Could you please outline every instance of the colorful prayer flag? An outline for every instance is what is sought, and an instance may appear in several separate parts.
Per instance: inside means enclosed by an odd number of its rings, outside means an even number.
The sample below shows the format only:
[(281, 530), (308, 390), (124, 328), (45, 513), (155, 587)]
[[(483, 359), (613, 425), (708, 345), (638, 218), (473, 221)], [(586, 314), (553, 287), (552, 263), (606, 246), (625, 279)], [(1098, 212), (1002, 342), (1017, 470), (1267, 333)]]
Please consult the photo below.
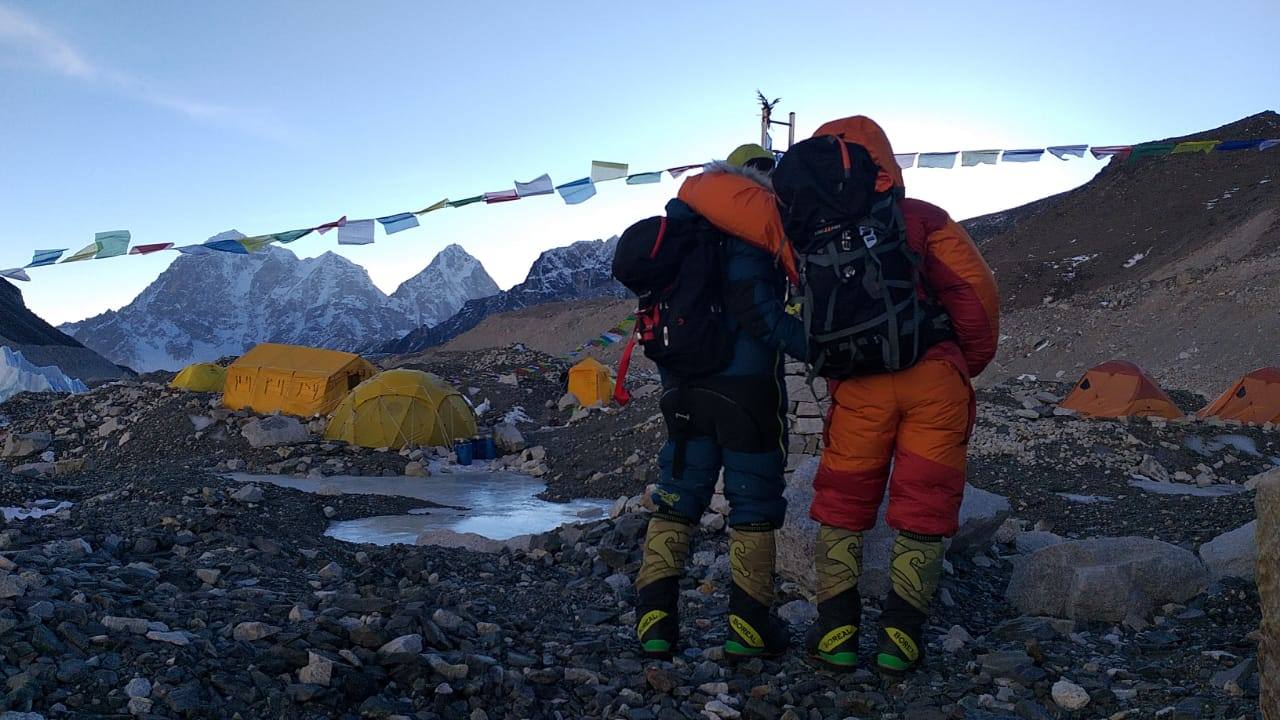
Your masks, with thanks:
[(957, 152), (944, 152), (936, 153), (920, 153), (918, 157), (918, 167), (923, 168), (932, 168), (949, 169), (954, 168)]
[(616, 163), (600, 161), (592, 161), (591, 165), (590, 178), (592, 182), (599, 182), (624, 178), (628, 173), (628, 165), (624, 163)]
[(211, 254), (215, 251), (210, 248), (208, 244), (192, 244), (194, 245), (180, 246), (175, 248), (179, 253), (189, 255), (206, 255)]
[[(226, 239), (210, 240), (203, 243), (203, 247), (209, 250), (229, 253), (234, 254), (249, 254), (248, 248), (242, 243), (240, 238), (228, 238)], [(205, 254), (196, 252), (191, 254)]]
[(1069, 157), (1083, 158), (1088, 146), (1086, 145), (1066, 145), (1062, 146), (1053, 146), (1046, 148), (1048, 152), (1057, 158), (1064, 161)]
[(437, 210), (450, 206), (450, 202), (447, 198), (439, 201), (421, 210), (413, 212), (416, 215), (422, 215)]
[(247, 237), (239, 240), (240, 243), (248, 253), (252, 254), (261, 250), (275, 241), (273, 235), (262, 235), (260, 236)]
[(11, 268), (13, 269), (0, 270), (0, 277), (29, 282), (30, 281), (30, 277), (23, 268)]
[(895, 160), (901, 169), (906, 169), (914, 167), (916, 160), (916, 153), (902, 153), (894, 155)]
[(703, 167), (702, 163), (701, 164), (687, 165), (668, 168), (667, 171), (673, 179), (677, 179), (682, 175), (687, 172), (694, 169)]
[(594, 183), (590, 177), (586, 177), (557, 187), (565, 203), (570, 205), (577, 204), (584, 202), (592, 197), (596, 194)]
[(1018, 149), (1016, 150), (1006, 150), (1002, 152), (1001, 161), (1006, 163), (1011, 162), (1039, 162), (1044, 152), (1044, 149)]
[(1258, 146), (1258, 150), (1261, 151), (1267, 150), (1280, 144), (1280, 139), (1268, 139), (1260, 142)]
[(339, 245), (367, 245), (375, 242), (374, 233), (375, 224), (373, 219), (362, 219), (346, 222), (339, 228), (337, 241)]
[(513, 201), (520, 199), (520, 196), (515, 189), (502, 191), (489, 192), (483, 193), (483, 199), (486, 204), (490, 204)]
[(626, 176), (626, 184), (631, 185), (648, 184), (659, 183), (661, 179), (662, 171), (643, 173)]
[(283, 244), (291, 243), (311, 233), (314, 230), (311, 228), (306, 228), (270, 234), (274, 241)]
[(76, 252), (76, 253), (62, 261), (64, 263), (76, 262), (91, 259), (96, 255), (99, 249), (98, 244), (95, 242)]
[(1132, 151), (1132, 146), (1122, 145), (1116, 146), (1094, 146), (1089, 150), (1095, 159), (1100, 159), (1106, 157), (1114, 157), (1121, 161), (1126, 160)]
[(382, 224), (385, 233), (389, 235), (419, 226), (419, 221), (416, 214), (408, 212), (377, 218), (377, 221)]
[(347, 222), (347, 217), (344, 215), (338, 220), (320, 225), (313, 228), (315, 231), (322, 235), (333, 229), (343, 227)]
[(483, 194), (474, 196), (455, 201), (447, 201), (447, 206), (454, 208), (461, 207), (478, 202), (483, 201), (486, 197)]
[(523, 197), (550, 194), (554, 192), (553, 184), (549, 174), (544, 174), (528, 182), (523, 183), (518, 181), (514, 182), (515, 191), (518, 196)]
[(26, 266), (27, 268), (34, 267), (47, 266), (56, 263), (67, 249), (58, 249), (38, 250), (34, 251), (32, 261)]
[(981, 150), (963, 151), (961, 154), (961, 167), (971, 167), (986, 164), (993, 165), (997, 163), (1001, 150), (995, 149), (993, 150)]
[(1219, 141), (1188, 141), (1179, 143), (1172, 149), (1172, 154), (1196, 153), (1198, 152), (1207, 153), (1212, 151), (1219, 143)]
[(95, 242), (98, 248), (95, 259), (99, 259), (124, 255), (128, 252), (129, 243), (131, 238), (131, 233), (126, 230), (99, 232), (95, 234)]
[(174, 247), (174, 242), (166, 243), (146, 244), (134, 246), (129, 253), (131, 255), (145, 255), (170, 249)]
[(1224, 152), (1244, 150), (1251, 150), (1259, 147), (1262, 141), (1256, 140), (1233, 140), (1221, 142), (1214, 148), (1218, 152)]
[(1140, 158), (1161, 156), (1170, 154), (1175, 145), (1172, 143), (1145, 143), (1133, 147), (1128, 159), (1133, 160)]

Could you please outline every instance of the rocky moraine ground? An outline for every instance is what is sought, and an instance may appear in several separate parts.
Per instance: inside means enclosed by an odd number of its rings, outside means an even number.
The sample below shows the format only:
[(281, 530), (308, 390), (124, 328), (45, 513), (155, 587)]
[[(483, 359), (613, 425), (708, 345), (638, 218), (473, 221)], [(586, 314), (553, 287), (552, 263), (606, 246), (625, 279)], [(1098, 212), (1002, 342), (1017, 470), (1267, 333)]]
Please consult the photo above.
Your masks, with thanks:
[[(662, 437), (654, 389), (645, 378), (643, 397), (622, 411), (562, 407), (558, 373), (516, 373), (531, 354), (509, 349), (420, 358), (414, 361), (456, 383), (485, 409), (485, 422), (512, 421), (529, 447), (503, 463), (543, 478), (550, 498), (617, 497), (612, 516), (567, 526), (491, 553), (430, 546), (347, 544), (322, 535), (330, 522), (427, 506), (422, 500), (364, 495), (313, 495), (265, 484), (243, 485), (223, 476), (227, 469), (317, 476), (407, 474), (426, 482), (452, 459), (442, 450), (381, 451), (350, 448), (319, 438), (322, 423), (294, 423), (218, 409), (215, 396), (180, 393), (152, 383), (119, 383), (71, 397), (21, 395), (0, 406), (0, 508), (0, 718), (158, 717), (417, 718), (906, 718), (1254, 718), (1258, 708), (1258, 599), (1251, 572), (1255, 485), (1280, 463), (1280, 436), (1275, 429), (1177, 421), (1090, 421), (1053, 412), (1061, 385), (1014, 382), (981, 393), (963, 531), (951, 547), (924, 668), (903, 683), (884, 680), (865, 669), (842, 677), (814, 670), (794, 651), (782, 659), (728, 666), (721, 656), (729, 575), (721, 513), (705, 516), (680, 604), (686, 648), (673, 664), (643, 662), (632, 647), (633, 579), (647, 518), (642, 488), (655, 477), (651, 457)], [(803, 530), (783, 538), (782, 611), (798, 639), (814, 610), (805, 591)], [(799, 527), (811, 460), (791, 478), (792, 517)], [(869, 538), (868, 583), (884, 574)], [(868, 587), (867, 626), (875, 628), (874, 587)]]

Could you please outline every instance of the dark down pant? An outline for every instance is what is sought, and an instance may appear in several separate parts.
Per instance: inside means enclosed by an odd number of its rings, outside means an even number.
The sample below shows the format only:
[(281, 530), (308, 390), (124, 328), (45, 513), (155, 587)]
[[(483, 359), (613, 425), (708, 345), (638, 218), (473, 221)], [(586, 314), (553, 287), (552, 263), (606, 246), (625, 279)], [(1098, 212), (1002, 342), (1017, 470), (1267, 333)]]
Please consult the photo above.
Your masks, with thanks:
[(724, 491), (730, 505), (729, 525), (735, 527), (750, 525), (780, 528), (786, 513), (784, 469), (786, 461), (785, 396), (779, 380), (772, 376), (714, 377), (667, 390), (661, 403), (669, 438), (659, 454), (661, 479), (653, 498), (659, 511), (697, 523), (710, 504), (720, 472), (724, 470)]

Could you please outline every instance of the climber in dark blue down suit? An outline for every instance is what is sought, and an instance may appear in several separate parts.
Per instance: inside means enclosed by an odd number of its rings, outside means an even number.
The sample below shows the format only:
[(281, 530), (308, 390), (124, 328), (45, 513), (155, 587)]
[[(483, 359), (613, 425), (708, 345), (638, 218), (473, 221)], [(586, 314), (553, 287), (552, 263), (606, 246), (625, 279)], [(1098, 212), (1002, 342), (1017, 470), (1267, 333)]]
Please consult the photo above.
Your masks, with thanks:
[(734, 344), (731, 364), (713, 375), (686, 380), (664, 371), (662, 406), (669, 437), (659, 455), (660, 481), (652, 497), (657, 508), (646, 536), (645, 560), (637, 578), (637, 635), (646, 654), (668, 657), (676, 646), (678, 583), (695, 528), (709, 505), (723, 467), (724, 493), (729, 501), (730, 550), (733, 581), (730, 602), (730, 626), (725, 649), (730, 658), (776, 654), (785, 649), (785, 635), (768, 613), (773, 601), (774, 530), (782, 526), (787, 507), (783, 497), (787, 442), (784, 354), (803, 360), (808, 346), (802, 323), (784, 311), (788, 275), (780, 265), (782, 254), (765, 248), (786, 243), (776, 219), (767, 172), (772, 168), (772, 155), (755, 145), (747, 164), (714, 163), (701, 175), (688, 179), (665, 210), (671, 220), (700, 214), (727, 234), (724, 256), (724, 304)]

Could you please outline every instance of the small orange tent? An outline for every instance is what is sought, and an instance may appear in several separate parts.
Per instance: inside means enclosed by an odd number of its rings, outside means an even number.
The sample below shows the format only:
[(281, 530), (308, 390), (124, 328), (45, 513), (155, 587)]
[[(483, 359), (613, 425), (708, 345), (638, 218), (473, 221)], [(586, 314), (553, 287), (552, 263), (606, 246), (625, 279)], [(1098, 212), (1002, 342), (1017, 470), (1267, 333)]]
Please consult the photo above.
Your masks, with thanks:
[(612, 395), (614, 387), (614, 382), (608, 369), (593, 357), (587, 357), (568, 370), (568, 390), (578, 401), (583, 406), (590, 406), (598, 404), (608, 404)]
[(1242, 422), (1262, 424), (1267, 422), (1280, 423), (1280, 367), (1265, 367), (1253, 371), (1243, 376), (1230, 388), (1215, 400), (1199, 411), (1198, 415), (1203, 418), (1212, 417), (1237, 420)]
[(1173, 402), (1140, 367), (1130, 362), (1113, 360), (1101, 364), (1087, 371), (1073, 390), (1059, 405), (1086, 416), (1108, 418), (1127, 416), (1157, 416), (1173, 419), (1182, 417), (1183, 413)]

